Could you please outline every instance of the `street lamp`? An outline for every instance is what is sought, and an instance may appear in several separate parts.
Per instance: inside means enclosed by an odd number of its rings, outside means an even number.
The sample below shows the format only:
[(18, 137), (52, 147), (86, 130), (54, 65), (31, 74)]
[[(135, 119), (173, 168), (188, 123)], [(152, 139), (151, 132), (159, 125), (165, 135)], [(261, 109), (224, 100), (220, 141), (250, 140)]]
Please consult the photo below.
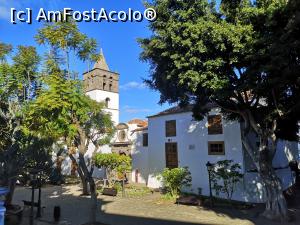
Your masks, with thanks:
[(126, 171), (125, 167), (126, 169), (126, 163), (124, 162), (122, 162), (122, 173), (123, 171), (122, 177), (123, 175), (122, 180), (122, 197), (125, 197), (125, 183)]
[(37, 177), (37, 176), (36, 172), (32, 171), (31, 170), (30, 176), (31, 188), (32, 193), (31, 194), (31, 207), (29, 220), (30, 224), (31, 225), (35, 224), (34, 223), (34, 202), (35, 196), (34, 198), (35, 192), (35, 188)]
[(212, 193), (211, 182), (211, 173), (213, 169), (214, 165), (212, 164), (208, 161), (206, 164), (207, 169), (208, 173), (209, 180), (209, 184), (210, 200), (210, 204), (212, 208), (213, 205)]

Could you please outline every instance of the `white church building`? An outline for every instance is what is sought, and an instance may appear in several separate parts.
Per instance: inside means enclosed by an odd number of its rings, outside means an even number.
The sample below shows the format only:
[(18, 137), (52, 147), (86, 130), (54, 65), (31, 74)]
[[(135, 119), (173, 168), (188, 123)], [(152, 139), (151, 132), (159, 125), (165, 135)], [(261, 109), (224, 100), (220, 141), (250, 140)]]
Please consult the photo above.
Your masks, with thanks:
[[(214, 163), (220, 160), (228, 159), (240, 164), (244, 177), (238, 186), (237, 190), (232, 199), (248, 202), (264, 202), (264, 194), (263, 194), (260, 179), (243, 147), (241, 139), (241, 124), (236, 121), (226, 121), (219, 112), (218, 108), (212, 108), (207, 118), (201, 121), (195, 121), (192, 116), (191, 107), (184, 108), (174, 107), (164, 111), (155, 115), (149, 116), (147, 121), (143, 120), (135, 119), (125, 123), (119, 123), (119, 74), (110, 71), (104, 56), (95, 64), (94, 69), (89, 72), (84, 74), (84, 81), (86, 89), (86, 94), (96, 101), (105, 102), (107, 112), (111, 114), (117, 130), (115, 137), (110, 145), (104, 146), (101, 150), (102, 153), (114, 152), (131, 156), (132, 160), (132, 171), (130, 175), (130, 181), (134, 183), (142, 183), (151, 188), (160, 188), (162, 184), (157, 176), (164, 168), (188, 167), (192, 176), (192, 186), (186, 191), (198, 194), (200, 192), (204, 195), (209, 195), (209, 191), (208, 174), (206, 164), (208, 161)], [(289, 162), (293, 160), (298, 160), (298, 144), (285, 141), (279, 141), (277, 151), (273, 163), (275, 169), (282, 182), (283, 188), (286, 189), (292, 185), (295, 181), (294, 176), (289, 167)], [(91, 145), (86, 157), (90, 157), (93, 152), (93, 146)], [(101, 177), (103, 173), (96, 171), (94, 176)], [(254, 144), (258, 144), (256, 137), (252, 137)], [(68, 169), (64, 172), (69, 172)]]

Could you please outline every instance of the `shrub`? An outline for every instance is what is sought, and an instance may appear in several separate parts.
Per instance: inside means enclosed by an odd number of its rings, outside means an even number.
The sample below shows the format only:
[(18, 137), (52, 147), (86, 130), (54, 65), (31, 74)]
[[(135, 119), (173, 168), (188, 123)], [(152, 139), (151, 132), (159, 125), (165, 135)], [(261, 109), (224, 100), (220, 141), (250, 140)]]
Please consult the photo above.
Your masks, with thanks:
[(113, 188), (117, 190), (119, 192), (123, 191), (122, 190), (122, 184), (118, 182), (116, 182), (115, 184), (114, 182)]
[(163, 184), (169, 194), (173, 197), (177, 196), (179, 195), (182, 188), (186, 186), (186, 187), (191, 186), (191, 183), (192, 179), (191, 174), (187, 167), (183, 167), (185, 168), (176, 168), (172, 169), (166, 168), (161, 174), (160, 179), (162, 179)]
[(211, 177), (213, 185), (212, 189), (213, 188), (218, 196), (219, 196), (220, 192), (225, 194), (228, 200), (231, 200), (237, 184), (241, 180), (243, 176), (244, 175), (240, 173), (241, 166), (239, 164), (233, 163), (233, 160), (222, 160), (224, 161), (219, 161), (214, 165), (214, 169), (211, 173)]

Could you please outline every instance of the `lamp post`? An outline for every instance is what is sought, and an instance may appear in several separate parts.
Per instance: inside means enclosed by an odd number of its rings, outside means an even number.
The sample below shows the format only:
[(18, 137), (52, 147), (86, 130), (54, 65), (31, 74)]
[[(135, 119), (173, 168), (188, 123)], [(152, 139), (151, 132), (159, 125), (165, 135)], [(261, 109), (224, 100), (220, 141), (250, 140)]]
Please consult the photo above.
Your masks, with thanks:
[(122, 176), (123, 174), (122, 181), (122, 197), (125, 197), (125, 182), (126, 172), (125, 167), (126, 169), (126, 163), (124, 162), (122, 162), (122, 171), (123, 169), (122, 173), (123, 172)]
[(38, 205), (37, 216), (35, 217), (40, 218), (41, 216), (41, 194), (42, 178), (40, 173), (37, 178), (37, 182), (38, 194)]
[(211, 173), (213, 169), (213, 166), (215, 166), (208, 161), (206, 164), (207, 170), (208, 172), (209, 184), (210, 200), (210, 204), (212, 208), (213, 206), (212, 192), (211, 183)]
[(34, 224), (34, 202), (35, 196), (34, 198), (35, 192), (35, 188), (37, 177), (35, 172), (33, 172), (30, 174), (31, 190), (31, 207), (29, 220), (29, 224), (32, 225)]

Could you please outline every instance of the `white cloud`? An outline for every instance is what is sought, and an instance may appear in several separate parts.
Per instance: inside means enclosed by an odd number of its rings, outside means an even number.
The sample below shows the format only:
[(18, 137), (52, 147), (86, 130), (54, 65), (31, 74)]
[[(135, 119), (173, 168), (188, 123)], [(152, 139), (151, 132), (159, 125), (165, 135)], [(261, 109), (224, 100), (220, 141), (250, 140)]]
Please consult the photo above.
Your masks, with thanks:
[(6, 20), (10, 18), (10, 8), (6, 6), (1, 6), (0, 4), (0, 19), (4, 19)]
[(144, 113), (148, 113), (152, 111), (151, 109), (144, 108), (132, 107), (127, 105), (123, 107), (124, 111), (127, 113), (131, 114)]
[(11, 8), (14, 7), (18, 7), (19, 5), (19, 3), (15, 2), (15, 3), (11, 1), (7, 0), (0, 0), (0, 19), (2, 19), (9, 20), (10, 18)]
[(39, 1), (20, 1), (4, 0), (0, 0), (0, 19), (6, 19), (4, 20), (10, 19), (11, 13), (11, 8), (15, 8), (21, 10), (25, 10), (25, 8), (30, 7), (28, 8), (37, 7), (41, 7), (53, 10), (61, 10), (62, 8), (62, 3), (66, 2), (63, 0), (59, 0)]
[(146, 85), (144, 83), (134, 82), (136, 81), (132, 81), (125, 84), (121, 85), (120, 84), (120, 89), (124, 90), (137, 89), (142, 89), (146, 88)]

